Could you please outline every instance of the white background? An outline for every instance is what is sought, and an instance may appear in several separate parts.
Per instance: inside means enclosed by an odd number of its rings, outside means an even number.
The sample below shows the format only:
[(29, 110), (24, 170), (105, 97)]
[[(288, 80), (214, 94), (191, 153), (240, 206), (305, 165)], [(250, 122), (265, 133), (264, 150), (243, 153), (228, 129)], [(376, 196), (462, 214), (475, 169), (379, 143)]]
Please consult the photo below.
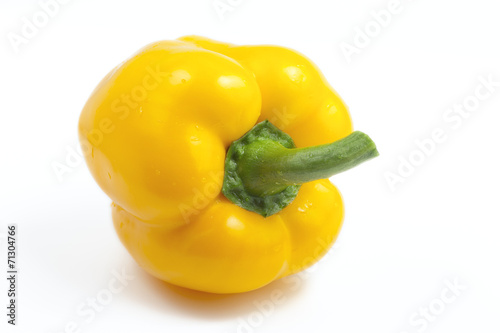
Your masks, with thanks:
[[(0, 43), (0, 228), (5, 237), (7, 223), (19, 224), (19, 267), (18, 327), (6, 325), (5, 239), (1, 246), (0, 331), (56, 333), (71, 332), (74, 324), (80, 332), (302, 332), (500, 332), (500, 293), (499, 126), (500, 86), (459, 124), (444, 119), (448, 109), (472, 97), (482, 77), (500, 81), (499, 7), (492, 0), (401, 0), (400, 9), (371, 41), (348, 60), (341, 51), (342, 42), (353, 44), (357, 29), (373, 25), (371, 12), (387, 8), (390, 0), (310, 1), (221, 0), (233, 6), (220, 18), (211, 0), (189, 1), (142, 0), (128, 1), (73, 0), (59, 6), (57, 13), (32, 37), (15, 49), (7, 36), (20, 35), (25, 18), (31, 20), (42, 9), (37, 1), (3, 0), (0, 5), (1, 38)], [(116, 237), (111, 224), (109, 199), (101, 192), (82, 162), (58, 180), (51, 166), (54, 162), (65, 163), (68, 148), (77, 148), (77, 122), (80, 111), (93, 88), (108, 71), (145, 44), (162, 39), (173, 39), (186, 34), (197, 34), (239, 44), (277, 44), (297, 49), (313, 60), (350, 107), (355, 128), (369, 133), (379, 146), (380, 158), (332, 179), (343, 194), (346, 205), (346, 220), (336, 247), (311, 270), (291, 281), (279, 281), (257, 291), (239, 295), (216, 296), (171, 287), (151, 278), (135, 265)], [(396, 174), (401, 159), (419, 155), (415, 140), (427, 140), (440, 127), (447, 136), (393, 191), (386, 180), (387, 171)], [(79, 315), (77, 309), (94, 297), (105, 294), (114, 273), (124, 270), (134, 278), (92, 317)], [(270, 305), (270, 293), (277, 288), (285, 294), (285, 302)], [(467, 288), (453, 294), (446, 285), (455, 282)], [(417, 314), (431, 306), (432, 321)], [(449, 304), (441, 300), (443, 292)]]

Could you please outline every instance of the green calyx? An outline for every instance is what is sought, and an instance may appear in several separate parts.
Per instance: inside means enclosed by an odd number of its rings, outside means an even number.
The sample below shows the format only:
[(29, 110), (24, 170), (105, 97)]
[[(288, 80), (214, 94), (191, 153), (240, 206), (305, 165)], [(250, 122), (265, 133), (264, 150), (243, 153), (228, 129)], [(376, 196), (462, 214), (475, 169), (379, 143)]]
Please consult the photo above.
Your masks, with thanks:
[(374, 143), (367, 135), (361, 132), (354, 132), (348, 136), (335, 142), (323, 145), (303, 148), (296, 148), (290, 136), (283, 132), (266, 120), (256, 125), (242, 137), (232, 143), (227, 153), (225, 164), (225, 172), (222, 192), (230, 201), (243, 208), (267, 217), (279, 212), (294, 200), (298, 193), (301, 184), (319, 179), (325, 179), (354, 167), (379, 155)]

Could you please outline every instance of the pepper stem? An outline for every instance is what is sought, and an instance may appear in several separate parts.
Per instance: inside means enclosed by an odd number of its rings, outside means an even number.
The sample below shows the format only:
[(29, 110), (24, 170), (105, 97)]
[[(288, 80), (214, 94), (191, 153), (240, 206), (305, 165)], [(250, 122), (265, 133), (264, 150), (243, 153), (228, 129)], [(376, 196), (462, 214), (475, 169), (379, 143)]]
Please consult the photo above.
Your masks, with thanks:
[(244, 208), (258, 213), (264, 216), (268, 216), (278, 212), (291, 202), (295, 197), (301, 184), (315, 180), (328, 178), (334, 175), (352, 168), (378, 155), (375, 143), (365, 134), (361, 132), (354, 132), (348, 136), (335, 142), (318, 146), (299, 148), (294, 148), (293, 142), (289, 136), (267, 121), (258, 124), (250, 131), (231, 145), (226, 158), (226, 169), (223, 190), (224, 195), (236, 204)]

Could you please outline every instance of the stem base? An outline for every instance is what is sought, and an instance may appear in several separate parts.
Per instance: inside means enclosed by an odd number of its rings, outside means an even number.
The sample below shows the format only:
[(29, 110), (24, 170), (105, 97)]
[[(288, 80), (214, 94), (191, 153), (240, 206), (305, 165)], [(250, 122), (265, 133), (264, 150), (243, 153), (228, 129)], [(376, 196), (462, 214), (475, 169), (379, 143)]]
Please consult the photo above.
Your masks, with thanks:
[(287, 134), (283, 132), (266, 120), (258, 124), (242, 137), (232, 143), (227, 153), (225, 164), (225, 172), (222, 190), (223, 194), (231, 201), (242, 208), (255, 212), (265, 217), (267, 217), (279, 212), (294, 200), (298, 193), (301, 185), (294, 185), (288, 186), (281, 191), (270, 195), (261, 196), (252, 194), (245, 187), (243, 179), (240, 177), (239, 162), (244, 156), (247, 147), (254, 143), (261, 141), (274, 141), (286, 148), (295, 148), (292, 138)]

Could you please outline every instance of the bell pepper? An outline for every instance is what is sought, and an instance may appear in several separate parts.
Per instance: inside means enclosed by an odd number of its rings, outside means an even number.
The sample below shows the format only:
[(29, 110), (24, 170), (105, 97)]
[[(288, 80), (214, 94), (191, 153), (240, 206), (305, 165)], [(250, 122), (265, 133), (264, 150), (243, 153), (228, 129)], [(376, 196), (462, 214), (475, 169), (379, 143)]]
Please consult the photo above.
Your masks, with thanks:
[(257, 289), (275, 280), (303, 270), (315, 263), (326, 253), (338, 236), (344, 216), (343, 202), (339, 191), (327, 178), (376, 156), (376, 147), (366, 134), (352, 131), (351, 120), (346, 106), (314, 64), (298, 52), (279, 46), (238, 46), (189, 35), (173, 41), (161, 41), (148, 45), (111, 71), (94, 90), (83, 109), (79, 122), (79, 137), (88, 168), (100, 187), (112, 200), (112, 219), (120, 240), (138, 264), (155, 277), (178, 286), (214, 293), (237, 293)]

